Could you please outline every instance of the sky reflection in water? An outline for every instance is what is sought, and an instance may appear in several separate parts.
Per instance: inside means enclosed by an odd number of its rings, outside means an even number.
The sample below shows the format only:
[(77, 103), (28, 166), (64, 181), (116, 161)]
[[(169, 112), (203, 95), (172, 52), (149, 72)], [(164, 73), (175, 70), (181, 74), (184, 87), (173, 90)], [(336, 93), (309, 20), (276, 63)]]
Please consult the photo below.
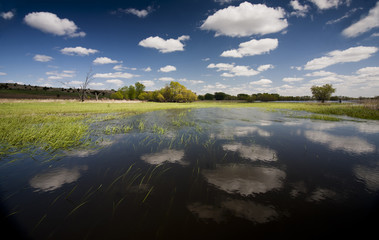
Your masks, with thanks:
[[(278, 112), (267, 112), (248, 108), (244, 109), (203, 109), (160, 111), (103, 123), (118, 126), (137, 126), (142, 121), (145, 127), (142, 131), (135, 127), (128, 133), (112, 135), (96, 132), (102, 139), (95, 148), (66, 151), (64, 158), (54, 162), (40, 162), (27, 159), (10, 163), (3, 161), (0, 167), (0, 185), (2, 205), (21, 229), (34, 238), (43, 239), (50, 235), (56, 239), (89, 237), (93, 239), (116, 239), (122, 236), (155, 238), (172, 239), (186, 232), (188, 238), (194, 238), (202, 234), (215, 233), (214, 237), (224, 237), (233, 232), (249, 236), (267, 233), (259, 227), (271, 224), (267, 232), (292, 235), (291, 228), (294, 224), (305, 231), (314, 227), (323, 231), (331, 231), (327, 226), (335, 222), (355, 224), (369, 222), (378, 207), (379, 191), (379, 127), (375, 121), (346, 121), (335, 123), (292, 118)], [(164, 130), (164, 134), (156, 132), (157, 126)], [(94, 129), (102, 129), (95, 125)]]

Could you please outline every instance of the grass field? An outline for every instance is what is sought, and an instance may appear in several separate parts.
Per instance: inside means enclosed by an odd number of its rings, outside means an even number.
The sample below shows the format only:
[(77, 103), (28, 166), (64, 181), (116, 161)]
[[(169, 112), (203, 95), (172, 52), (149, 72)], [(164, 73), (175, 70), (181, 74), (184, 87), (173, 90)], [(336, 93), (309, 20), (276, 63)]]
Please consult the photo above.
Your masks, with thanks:
[(90, 124), (96, 121), (103, 121), (107, 119), (106, 114), (112, 114), (112, 118), (120, 118), (152, 111), (168, 109), (207, 108), (217, 107), (220, 108), (237, 108), (252, 107), (261, 108), (274, 111), (278, 109), (282, 109), (315, 113), (316, 115), (308, 117), (311, 119), (326, 120), (339, 120), (334, 116), (324, 116), (329, 114), (338, 115), (345, 115), (350, 117), (366, 119), (379, 120), (379, 111), (374, 109), (367, 108), (361, 105), (351, 104), (327, 104), (305, 103), (244, 103), (221, 101), (202, 101), (191, 103), (170, 103), (136, 102), (132, 103), (108, 101), (109, 102), (86, 102), (82, 103), (77, 101), (32, 101), (23, 100), (21, 101), (5, 101), (0, 103), (0, 157), (11, 152), (16, 152), (20, 149), (30, 148), (41, 149), (48, 151), (54, 151), (58, 149), (67, 149), (72, 147), (84, 145), (88, 142), (90, 133)]

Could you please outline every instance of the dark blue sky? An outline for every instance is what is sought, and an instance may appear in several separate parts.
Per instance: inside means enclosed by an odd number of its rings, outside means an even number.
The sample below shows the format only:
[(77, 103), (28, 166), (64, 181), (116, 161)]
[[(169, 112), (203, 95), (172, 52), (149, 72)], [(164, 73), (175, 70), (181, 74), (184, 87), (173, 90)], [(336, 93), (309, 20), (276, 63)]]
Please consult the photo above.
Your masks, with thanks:
[(262, 1), (213, 0), (123, 1), (102, 1), (72, 0), (36, 1), (0, 0), (0, 82), (9, 82), (60, 87), (64, 83), (69, 86), (77, 86), (91, 67), (96, 77), (90, 88), (114, 89), (140, 81), (146, 85), (148, 90), (158, 89), (172, 80), (178, 81), (198, 93), (221, 91), (233, 94), (243, 93), (274, 92), (283, 95), (310, 95), (310, 86), (331, 83), (337, 88), (336, 95), (361, 96), (376, 96), (379, 91), (379, 5), (378, 1), (340, 0), (284, 0)]

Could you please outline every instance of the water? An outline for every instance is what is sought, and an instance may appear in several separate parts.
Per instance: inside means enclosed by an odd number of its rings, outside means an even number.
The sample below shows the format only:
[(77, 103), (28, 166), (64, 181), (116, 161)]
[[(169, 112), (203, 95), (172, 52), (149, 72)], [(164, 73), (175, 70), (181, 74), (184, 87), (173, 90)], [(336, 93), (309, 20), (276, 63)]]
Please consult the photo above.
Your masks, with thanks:
[[(303, 239), (326, 237), (364, 236), (376, 233), (378, 224), (379, 188), (379, 125), (374, 121), (351, 121), (331, 122), (292, 118), (282, 112), (266, 112), (255, 109), (245, 108), (241, 109), (204, 109), (160, 111), (141, 115), (122, 120), (113, 120), (92, 125), (94, 132), (92, 137), (99, 139), (96, 148), (67, 150), (49, 162), (45, 155), (30, 157), (20, 154), (3, 159), (0, 164), (0, 182), (3, 230), (25, 238), (40, 239), (229, 239), (253, 238), (262, 239), (282, 238)], [(130, 127), (126, 133), (106, 135), (100, 125)]]

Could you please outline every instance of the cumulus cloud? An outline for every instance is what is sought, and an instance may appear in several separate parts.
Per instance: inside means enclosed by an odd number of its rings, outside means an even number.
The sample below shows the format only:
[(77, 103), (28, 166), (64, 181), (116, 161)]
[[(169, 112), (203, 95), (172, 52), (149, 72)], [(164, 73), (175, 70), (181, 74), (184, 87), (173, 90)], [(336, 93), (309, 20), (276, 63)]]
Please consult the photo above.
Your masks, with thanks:
[(118, 79), (110, 79), (105, 81), (108, 83), (110, 83), (115, 85), (120, 86), (124, 85), (124, 82), (122, 80)]
[(309, 11), (309, 6), (305, 4), (306, 5), (301, 5), (298, 0), (291, 0), (290, 4), (291, 6), (295, 11), (290, 13), (292, 16), (303, 17), (305, 17), (307, 12)]
[(8, 74), (7, 73), (1, 72), (0, 71), (0, 76), (4, 76)]
[(360, 61), (368, 58), (378, 51), (378, 47), (376, 47), (357, 46), (359, 47), (352, 47), (348, 49), (342, 51), (338, 50), (332, 51), (326, 54), (326, 56), (320, 58), (316, 58), (306, 63), (304, 69), (309, 70), (315, 70), (322, 69), (335, 64), (349, 62), (358, 62)]
[(73, 37), (83, 37), (86, 35), (85, 32), (79, 32), (79, 29), (74, 22), (66, 18), (62, 19), (55, 14), (48, 12), (34, 12), (26, 15), (24, 18), (25, 23), (31, 27), (35, 28), (43, 32), (53, 34), (53, 35)]
[(304, 80), (304, 78), (297, 78), (285, 77), (287, 78), (283, 78), (282, 81), (287, 82), (298, 82)]
[(207, 67), (212, 69), (214, 68), (218, 70), (216, 71), (226, 71), (220, 76), (226, 77), (245, 76), (253, 76), (259, 74), (259, 71), (252, 69), (248, 66), (241, 66), (237, 65), (237, 67), (234, 63), (232, 64), (222, 63), (214, 64), (212, 63), (207, 66)]
[(71, 78), (76, 76), (76, 72), (72, 70), (65, 70), (61, 72), (55, 71), (46, 72), (46, 76), (47, 75), (49, 80), (59, 80), (65, 78)]
[(350, 0), (344, 1), (345, 0), (308, 0), (310, 1), (316, 5), (320, 10), (323, 10), (332, 8), (336, 8), (340, 5), (342, 5), (345, 1), (348, 5), (350, 2)]
[(187, 35), (183, 35), (175, 39), (171, 38), (166, 40), (162, 38), (157, 36), (153, 37), (149, 37), (139, 42), (139, 46), (145, 47), (148, 48), (154, 48), (158, 50), (162, 53), (166, 53), (178, 51), (184, 51), (184, 47), (185, 45), (181, 42), (184, 41), (188, 40), (191, 38)]
[(273, 82), (271, 80), (267, 79), (260, 79), (262, 80), (250, 82), (251, 85), (261, 85), (266, 86), (264, 85), (269, 85)]
[(166, 65), (168, 66), (163, 67), (158, 70), (160, 72), (169, 72), (176, 71), (176, 67), (171, 65)]
[(356, 73), (362, 76), (379, 76), (379, 67), (367, 67), (359, 69)]
[(60, 51), (62, 54), (74, 56), (74, 55), (81, 56), (87, 56), (91, 54), (93, 54), (99, 52), (99, 51), (95, 49), (85, 48), (78, 46), (76, 47), (67, 47), (60, 50)]
[(171, 77), (162, 77), (157, 80), (164, 81), (174, 81), (175, 79)]
[(285, 18), (285, 11), (281, 8), (270, 8), (263, 4), (252, 4), (248, 2), (244, 2), (237, 6), (231, 6), (220, 10), (207, 18), (201, 26), (201, 30), (207, 30), (216, 31), (215, 36), (220, 36), (222, 35), (234, 37), (241, 37), (255, 35), (263, 35), (281, 31), (288, 26), (287, 20)]
[(189, 80), (185, 78), (180, 78), (182, 79), (178, 79), (180, 80), (178, 81), (187, 82), (191, 84), (201, 84), (205, 82), (201, 80)]
[(136, 75), (124, 72), (115, 72), (113, 73), (96, 73), (94, 76), (94, 78), (122, 78), (129, 79), (134, 77), (138, 77), (140, 75)]
[(148, 16), (150, 13), (154, 11), (153, 7), (149, 6), (145, 9), (139, 10), (134, 8), (130, 8), (124, 9), (120, 8), (116, 11), (113, 11), (112, 14), (121, 13), (127, 14), (131, 14), (136, 16), (140, 18), (144, 18)]
[(375, 7), (374, 7), (369, 11), (368, 15), (357, 22), (353, 24), (347, 28), (343, 30), (342, 34), (347, 37), (355, 37), (360, 35), (366, 32), (371, 30), (371, 29), (379, 27), (379, 1), (378, 1)]
[(33, 58), (35, 61), (42, 62), (48, 62), (52, 60), (53, 60), (53, 58), (49, 56), (45, 55), (36, 54)]
[(105, 85), (102, 83), (98, 83), (92, 82), (88, 85), (95, 87), (101, 87)]
[(138, 81), (147, 87), (151, 87), (155, 85), (154, 81), (148, 80), (141, 80), (143, 81)]
[(229, 4), (233, 2), (234, 1), (236, 0), (214, 0), (214, 2), (221, 4), (219, 5)]
[(136, 68), (134, 68), (126, 67), (121, 64), (117, 65), (112, 68), (117, 71), (129, 70), (133, 70), (134, 71), (138, 69)]
[(264, 64), (266, 65), (261, 65), (256, 69), (260, 72), (265, 71), (269, 69), (273, 69), (275, 67), (271, 64)]
[(100, 57), (96, 58), (93, 62), (95, 64), (101, 65), (104, 64), (111, 64), (120, 63), (119, 61), (110, 59), (111, 58), (105, 57)]
[(238, 49), (234, 49), (226, 51), (225, 51), (220, 55), (223, 57), (228, 57), (241, 58), (245, 56), (249, 56), (260, 55), (265, 53), (269, 53), (272, 50), (276, 49), (278, 46), (278, 39), (277, 39), (265, 38), (267, 39), (256, 40), (254, 39), (240, 44)]
[(148, 68), (144, 68), (143, 71), (147, 72), (151, 72), (152, 71), (151, 67), (146, 67)]
[(14, 13), (11, 11), (7, 11), (9, 12), (2, 12), (0, 13), (0, 17), (1, 17), (6, 20), (9, 20), (13, 18), (14, 17)]

